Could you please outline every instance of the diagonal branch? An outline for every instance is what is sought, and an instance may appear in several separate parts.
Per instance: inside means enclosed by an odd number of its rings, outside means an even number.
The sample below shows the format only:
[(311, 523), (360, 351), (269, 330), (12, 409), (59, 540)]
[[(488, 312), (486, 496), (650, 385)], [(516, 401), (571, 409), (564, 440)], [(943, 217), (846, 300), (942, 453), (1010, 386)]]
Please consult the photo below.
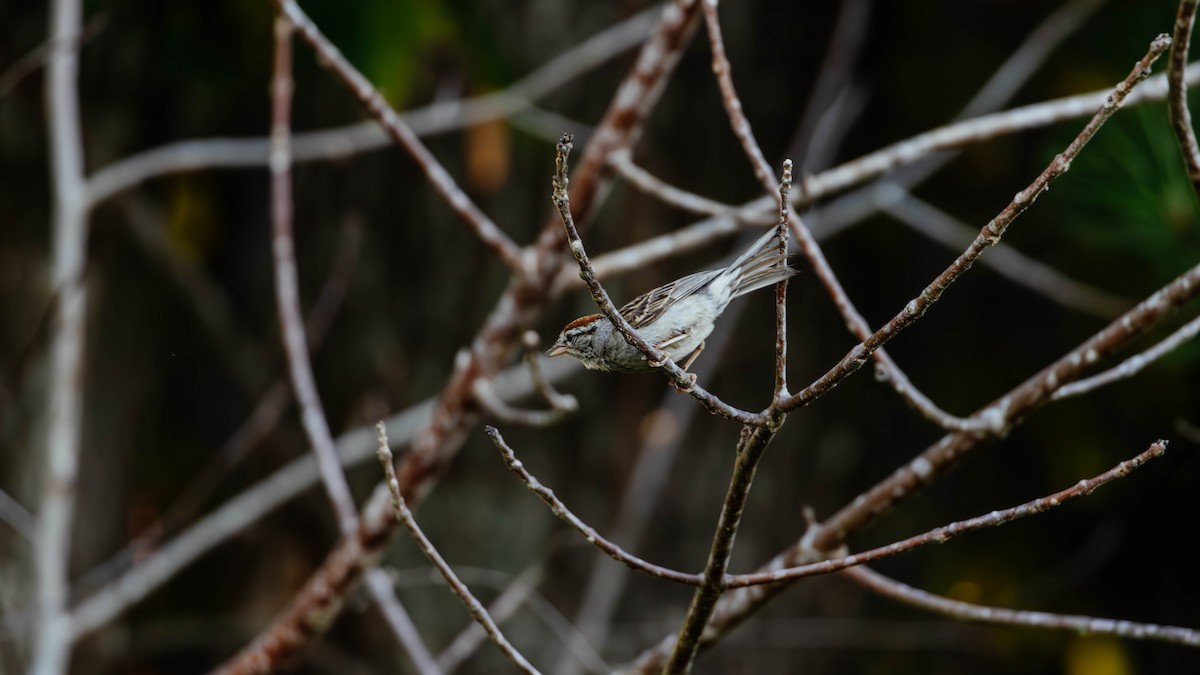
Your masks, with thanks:
[(1138, 455), (1093, 478), (1081, 480), (1070, 487), (1012, 508), (993, 511), (986, 515), (952, 523), (906, 539), (859, 553), (800, 566), (768, 572), (728, 576), (725, 585), (732, 588), (794, 580), (802, 577), (839, 571), (909, 551), (933, 543), (940, 544), (958, 536), (990, 527), (995, 527), (1028, 516), (1040, 514), (1073, 498), (1089, 495), (1096, 489), (1108, 483), (1126, 476), (1149, 461), (1165, 454), (1167, 441), (1160, 440)]
[(684, 573), (647, 562), (625, 551), (621, 547), (605, 538), (572, 512), (557, 497), (552, 490), (544, 485), (526, 469), (495, 427), (486, 426), (485, 431), (500, 452), (508, 469), (524, 482), (526, 486), (549, 506), (552, 513), (580, 533), (590, 543), (615, 560), (650, 576), (693, 586), (699, 586), (703, 581), (700, 575)]
[(328, 67), (343, 81), (364, 107), (384, 128), (392, 138), (413, 157), (443, 201), (460, 217), (483, 243), (513, 271), (523, 270), (518, 246), (471, 201), (446, 170), (420, 141), (411, 129), (387, 102), (382, 95), (342, 54), (321, 32), (294, 0), (276, 0), (279, 9), (294, 25), (297, 31), (315, 50), (322, 64)]
[(472, 617), (484, 630), (505, 656), (522, 672), (533, 675), (539, 673), (507, 640), (485, 608), (470, 592), (420, 528), (401, 494), (386, 433), (386, 425), (382, 421), (376, 424), (379, 438), (378, 459), (384, 471), (393, 509), (397, 520), (408, 530), (421, 551), (443, 577), (453, 592), (463, 603)]
[(988, 623), (1070, 631), (1079, 635), (1108, 635), (1136, 639), (1150, 639), (1195, 647), (1200, 645), (1200, 630), (1187, 628), (1083, 616), (987, 607), (935, 595), (888, 578), (868, 568), (860, 566), (841, 572), (859, 584), (882, 595), (907, 604), (960, 619)]

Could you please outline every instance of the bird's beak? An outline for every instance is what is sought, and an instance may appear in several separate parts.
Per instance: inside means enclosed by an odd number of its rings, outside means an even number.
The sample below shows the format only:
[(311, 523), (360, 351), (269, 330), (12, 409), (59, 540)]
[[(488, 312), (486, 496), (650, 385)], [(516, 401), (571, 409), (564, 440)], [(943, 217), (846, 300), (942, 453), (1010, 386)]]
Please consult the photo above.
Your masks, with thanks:
[(564, 344), (557, 343), (545, 352), (546, 356), (551, 357), (567, 354), (568, 352), (567, 348)]

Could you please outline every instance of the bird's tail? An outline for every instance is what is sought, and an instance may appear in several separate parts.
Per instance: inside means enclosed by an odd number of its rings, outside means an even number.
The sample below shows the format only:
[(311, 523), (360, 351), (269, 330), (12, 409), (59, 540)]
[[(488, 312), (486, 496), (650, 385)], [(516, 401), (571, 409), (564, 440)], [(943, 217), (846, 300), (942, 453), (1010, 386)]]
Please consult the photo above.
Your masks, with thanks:
[(727, 268), (737, 282), (732, 294), (734, 298), (776, 283), (799, 273), (799, 271), (789, 266), (787, 255), (779, 252), (777, 244), (777, 225), (757, 240)]

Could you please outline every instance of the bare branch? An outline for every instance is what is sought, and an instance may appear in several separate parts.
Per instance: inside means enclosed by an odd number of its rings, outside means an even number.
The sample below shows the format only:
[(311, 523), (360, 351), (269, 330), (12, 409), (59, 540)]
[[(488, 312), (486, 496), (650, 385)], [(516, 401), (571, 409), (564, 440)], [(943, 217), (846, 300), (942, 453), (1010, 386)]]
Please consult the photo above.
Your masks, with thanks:
[(571, 213), (570, 196), (568, 190), (567, 161), (572, 145), (570, 135), (564, 135), (557, 146), (552, 198), (561, 218), (570, 248), (580, 268), (580, 276), (588, 288), (597, 306), (607, 319), (612, 322), (625, 340), (644, 354), (650, 364), (667, 374), (677, 388), (690, 394), (699, 401), (712, 413), (745, 424), (763, 424), (767, 420), (764, 415), (744, 411), (731, 406), (705, 390), (695, 382), (695, 375), (687, 373), (670, 359), (668, 355), (642, 338), (617, 309), (601, 284), (588, 258)]
[(1132, 71), (1112, 92), (1106, 101), (1080, 133), (1027, 188), (1017, 193), (1008, 206), (982, 229), (970, 247), (962, 254), (899, 313), (882, 328), (854, 348), (833, 368), (805, 389), (785, 401), (784, 410), (793, 410), (814, 400), (837, 385), (842, 379), (862, 366), (871, 353), (921, 317), (952, 283), (988, 248), (998, 242), (1008, 226), (1028, 208), (1053, 180), (1067, 171), (1073, 159), (1099, 129), (1119, 108), (1129, 91), (1148, 75), (1150, 66), (1170, 45), (1170, 38), (1164, 34), (1155, 39), (1146, 55), (1137, 63)]
[(573, 513), (557, 498), (552, 490), (546, 487), (524, 468), (523, 463), (515, 457), (515, 453), (495, 427), (486, 426), (485, 431), (500, 451), (507, 467), (524, 482), (527, 487), (541, 498), (550, 508), (553, 514), (579, 532), (589, 542), (614, 559), (637, 571), (643, 572), (651, 576), (698, 587), (702, 582), (701, 576), (677, 571), (647, 562), (627, 552), (602, 536)]
[(36, 632), (29, 672), (34, 675), (57, 675), (68, 670), (72, 645), (70, 615), (67, 610), (71, 536), (74, 515), (82, 431), (82, 403), (85, 368), (87, 289), (84, 277), (87, 257), (87, 210), (78, 87), (78, 39), (82, 32), (82, 2), (78, 0), (54, 0), (50, 4), (50, 40), (52, 45), (45, 87), (46, 114), (48, 119), (52, 189), (52, 289), (57, 296), (52, 327), (43, 452), (45, 464), (38, 518), (39, 530), (34, 549), (34, 594), (37, 609)]
[(272, 111), (271, 136), (272, 144), (271, 191), (272, 246), (277, 310), (293, 389), (300, 407), (303, 426), (319, 466), (326, 491), (333, 506), (343, 535), (352, 533), (357, 528), (357, 510), (338, 460), (309, 359), (307, 338), (300, 306), (292, 214), (290, 136), (290, 112), (293, 88), (291, 43), (293, 27), (287, 18), (280, 14), (275, 21), (274, 72), (271, 85)]
[(578, 411), (579, 405), (577, 399), (572, 395), (559, 393), (544, 375), (541, 364), (541, 353), (539, 348), (540, 338), (535, 331), (529, 330), (523, 334), (522, 339), (525, 352), (525, 360), (531, 381), (535, 390), (552, 408), (565, 414), (572, 414)]
[(65, 37), (66, 43), (62, 39), (50, 38), (13, 62), (0, 75), (0, 100), (6, 96), (27, 76), (43, 66), (58, 49), (67, 49), (77, 53), (90, 41), (108, 27), (109, 14), (101, 12), (88, 21), (79, 34)]
[(1039, 514), (1074, 498), (1089, 495), (1096, 489), (1112, 481), (1123, 478), (1152, 459), (1163, 456), (1168, 441), (1160, 440), (1138, 455), (1093, 478), (1081, 480), (1070, 487), (1049, 495), (1008, 509), (993, 511), (986, 515), (952, 523), (900, 541), (859, 553), (800, 566), (762, 573), (728, 576), (725, 585), (732, 588), (771, 583), (838, 571), (902, 553), (933, 543), (943, 543), (958, 536), (986, 528), (998, 526), (1020, 518)]
[(701, 5), (709, 38), (710, 47), (712, 54), (712, 68), (722, 95), (722, 100), (732, 130), (750, 161), (753, 170), (759, 182), (769, 195), (776, 190), (776, 182), (770, 163), (766, 160), (747, 120), (733, 83), (731, 67), (725, 52), (717, 6), (717, 0), (702, 0)]
[(758, 427), (744, 427), (737, 449), (735, 464), (712, 542), (708, 560), (703, 575), (704, 584), (697, 588), (663, 670), (664, 675), (686, 673), (690, 670), (718, 601), (726, 589), (725, 578), (735, 539), (757, 467), (767, 448), (785, 419), (785, 415), (778, 410), (776, 401), (769, 410), (771, 424)]
[(405, 653), (409, 656), (414, 667), (420, 675), (441, 675), (442, 670), (422, 640), (418, 631), (410, 616), (395, 596), (390, 576), (383, 569), (375, 568), (367, 572), (365, 584), (380, 610), (387, 624), (400, 643)]
[[(778, 222), (774, 217), (744, 208), (720, 203), (697, 194), (686, 191), (665, 182), (635, 164), (630, 150), (626, 148), (610, 154), (608, 161), (614, 170), (632, 185), (644, 193), (668, 204), (690, 212), (717, 217), (731, 218), (743, 224), (769, 225)], [(600, 269), (599, 259), (593, 262)]]
[(473, 394), (476, 402), (488, 413), (501, 421), (524, 426), (537, 427), (547, 427), (560, 423), (569, 413), (565, 409), (552, 408), (548, 410), (534, 410), (520, 409), (510, 405), (496, 394), (490, 380), (481, 378), (475, 380), (473, 386)]
[[(773, 401), (779, 401), (788, 395), (787, 386), (787, 332), (786, 305), (788, 280), (786, 277), (776, 284), (776, 320), (775, 379)], [(780, 201), (779, 206), (778, 247), (780, 255), (787, 255), (790, 229), (789, 222), (790, 203), (789, 198), (792, 182), (792, 161), (786, 158), (783, 162), (782, 175), (778, 188)]]
[(0, 521), (7, 524), (28, 542), (34, 543), (36, 538), (37, 523), (36, 519), (26, 508), (0, 488)]
[[(662, 7), (656, 5), (598, 33), (536, 69), (507, 89), (462, 100), (442, 101), (405, 112), (401, 116), (417, 136), (426, 136), (515, 115), (518, 123), (522, 112), (530, 110), (530, 102), (644, 41)], [(94, 206), (151, 178), (190, 170), (266, 166), (269, 161), (269, 138), (211, 138), (175, 142), (129, 156), (95, 172), (89, 180), (89, 201)], [(319, 131), (296, 134), (293, 138), (293, 158), (295, 162), (332, 161), (387, 147), (392, 142), (376, 121), (368, 121)], [(557, 128), (550, 139), (557, 138), (562, 128)]]
[(461, 582), (440, 554), (420, 529), (400, 492), (400, 487), (393, 464), (392, 454), (387, 440), (385, 424), (381, 421), (377, 426), (379, 437), (378, 459), (384, 470), (396, 517), (408, 530), (422, 552), (444, 578), (454, 593), (463, 603), (472, 617), (486, 632), (501, 651), (521, 672), (533, 674), (538, 672), (507, 640), (482, 604), (472, 595), (466, 585)]
[(1068, 615), (981, 606), (935, 595), (888, 578), (861, 565), (841, 572), (861, 585), (882, 595), (906, 604), (960, 619), (987, 623), (1069, 631), (1081, 635), (1104, 635), (1143, 640), (1154, 640), (1191, 646), (1200, 646), (1200, 631), (1187, 628), (1074, 615)]
[(1200, 317), (1196, 317), (1148, 350), (1127, 359), (1117, 366), (1092, 376), (1063, 386), (1054, 392), (1051, 399), (1056, 400), (1085, 393), (1122, 379), (1132, 377), (1151, 364), (1200, 334)]
[(1189, 178), (1197, 195), (1200, 196), (1200, 145), (1197, 141), (1187, 101), (1187, 82), (1185, 76), (1186, 63), (1198, 4), (1196, 0), (1181, 0), (1175, 22), (1173, 34), (1173, 46), (1169, 56), (1167, 77), (1169, 87), (1168, 108), (1171, 125), (1177, 140)]
[(459, 215), (481, 241), (513, 271), (523, 270), (518, 246), (471, 201), (441, 164), (420, 141), (411, 129), (370, 82), (337, 49), (293, 0), (276, 0), (280, 10), (294, 25), (297, 31), (316, 51), (322, 64), (329, 68), (343, 81), (364, 107), (385, 129), (391, 137), (411, 155), (445, 203)]

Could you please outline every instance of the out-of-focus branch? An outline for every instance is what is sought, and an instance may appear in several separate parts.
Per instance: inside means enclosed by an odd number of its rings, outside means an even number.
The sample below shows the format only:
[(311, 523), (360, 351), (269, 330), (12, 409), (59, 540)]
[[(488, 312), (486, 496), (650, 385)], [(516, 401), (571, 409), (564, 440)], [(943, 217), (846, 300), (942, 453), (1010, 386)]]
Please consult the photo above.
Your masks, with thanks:
[(9, 94), (24, 78), (44, 65), (57, 49), (68, 49), (78, 53), (84, 45), (107, 28), (109, 17), (107, 13), (102, 12), (95, 15), (83, 28), (82, 32), (77, 35), (67, 36), (65, 44), (63, 39), (50, 38), (12, 63), (0, 76), (0, 100)]
[(410, 616), (395, 596), (390, 577), (387, 572), (377, 567), (366, 573), (366, 586), (376, 603), (389, 627), (400, 643), (405, 653), (409, 656), (414, 668), (422, 675), (441, 675), (442, 670), (422, 640), (418, 631)]
[(524, 333), (522, 337), (523, 346), (525, 350), (525, 360), (531, 380), (535, 389), (541, 398), (554, 409), (560, 411), (564, 414), (572, 414), (578, 410), (579, 405), (577, 400), (573, 395), (559, 393), (553, 386), (542, 370), (542, 365), (538, 334), (534, 331), (530, 330)]
[(385, 472), (386, 480), (396, 518), (410, 533), (421, 551), (443, 577), (453, 592), (463, 603), (472, 617), (484, 630), (501, 651), (521, 672), (532, 674), (539, 673), (506, 639), (484, 606), (471, 594), (419, 527), (401, 494), (393, 463), (393, 458), (386, 434), (386, 425), (381, 421), (377, 426), (379, 436), (378, 459)]
[(79, 62), (77, 44), (83, 28), (81, 0), (53, 0), (50, 4), (50, 41), (54, 45), (49, 59), (45, 93), (46, 114), (49, 132), (52, 197), (52, 240), (51, 287), (57, 296), (52, 326), (44, 440), (40, 446), (45, 461), (38, 517), (39, 530), (34, 545), (34, 596), (36, 603), (36, 633), (29, 672), (34, 675), (57, 675), (68, 670), (72, 645), (68, 601), (71, 531), (74, 517), (82, 431), (87, 309), (87, 289), (84, 277), (87, 258), (87, 206), (78, 86)]
[(912, 606), (963, 620), (1046, 629), (1065, 630), (1081, 635), (1109, 635), (1130, 639), (1153, 640), (1200, 647), (1200, 631), (1187, 628), (1084, 616), (988, 607), (938, 596), (891, 579), (863, 566), (843, 570), (842, 574), (849, 577), (859, 584), (881, 595)]
[(1087, 378), (1067, 384), (1056, 390), (1051, 398), (1055, 400), (1078, 395), (1135, 375), (1151, 364), (1200, 334), (1200, 317), (1196, 317), (1182, 326), (1167, 337), (1149, 349), (1127, 359), (1117, 366)]
[[(1071, 278), (1054, 268), (1024, 254), (1003, 241), (995, 245), (992, 253), (979, 259), (980, 263), (991, 268), (1010, 282), (1024, 287), (1068, 309), (1108, 319), (1118, 315), (1132, 305), (1131, 301)], [(873, 192), (881, 210), (923, 235), (947, 247), (959, 249), (969, 246), (975, 235), (970, 227), (932, 205), (916, 197), (898, 185), (883, 182)]]
[(1187, 82), (1185, 78), (1185, 72), (1192, 33), (1198, 4), (1196, 0), (1181, 0), (1175, 22), (1173, 33), (1174, 44), (1169, 56), (1167, 77), (1169, 86), (1168, 107), (1171, 124), (1181, 151), (1187, 173), (1196, 194), (1200, 197), (1200, 145), (1197, 141), (1187, 101)]
[[(405, 112), (401, 116), (415, 133), (423, 137), (514, 115), (529, 109), (530, 101), (540, 97), (641, 42), (652, 27), (662, 7), (652, 7), (600, 32), (541, 66), (505, 90), (461, 100), (443, 101)], [(198, 169), (260, 167), (269, 163), (269, 138), (209, 138), (171, 143), (124, 158), (95, 172), (88, 182), (88, 198), (95, 205), (154, 177)], [(325, 130), (296, 134), (293, 143), (293, 159), (297, 162), (343, 159), (363, 152), (385, 148), (393, 142), (374, 120)], [(557, 127), (550, 139), (557, 138), (562, 129)]]
[(25, 507), (15, 500), (4, 490), (0, 489), (0, 521), (8, 525), (30, 543), (35, 543), (37, 524), (36, 519)]
[(634, 163), (630, 149), (623, 149), (609, 155), (609, 163), (618, 174), (632, 185), (644, 193), (668, 204), (690, 212), (717, 217), (731, 218), (743, 224), (754, 224), (765, 225), (777, 222), (773, 216), (718, 202), (694, 193), (686, 191), (665, 182)]
[(726, 585), (731, 588), (773, 583), (842, 570), (906, 552), (933, 543), (942, 543), (967, 533), (1001, 525), (1023, 517), (1040, 514), (1073, 498), (1089, 495), (1096, 489), (1112, 481), (1123, 478), (1152, 459), (1163, 456), (1168, 441), (1160, 440), (1138, 455), (1093, 478), (1082, 480), (1067, 488), (1050, 495), (1007, 509), (993, 511), (986, 515), (952, 523), (906, 539), (866, 551), (796, 567), (761, 573), (734, 575), (727, 578)]
[(292, 77), (292, 25), (287, 17), (276, 16), (274, 30), (274, 73), (271, 84), (272, 113), (270, 138), (272, 143), (271, 176), (271, 203), (272, 243), (276, 304), (292, 387), (301, 410), (302, 425), (318, 464), (327, 494), (334, 508), (343, 535), (351, 533), (357, 528), (357, 510), (347, 482), (337, 459), (333, 441), (320, 399), (308, 354), (308, 341), (300, 307), (298, 273), (296, 266), (291, 185), (290, 122), (292, 96), (294, 85)]

